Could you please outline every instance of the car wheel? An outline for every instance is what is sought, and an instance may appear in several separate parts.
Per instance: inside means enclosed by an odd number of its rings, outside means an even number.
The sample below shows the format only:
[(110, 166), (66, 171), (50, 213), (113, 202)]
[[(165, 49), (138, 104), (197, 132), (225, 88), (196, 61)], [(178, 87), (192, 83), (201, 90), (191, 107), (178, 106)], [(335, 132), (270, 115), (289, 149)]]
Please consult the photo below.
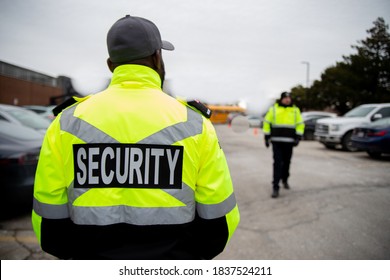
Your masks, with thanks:
[(381, 153), (379, 152), (375, 152), (367, 151), (368, 155), (372, 158), (377, 159), (381, 158)]
[(351, 142), (352, 131), (351, 131), (347, 133), (346, 134), (343, 138), (342, 142), (342, 146), (343, 150), (347, 151), (352, 152), (358, 151), (358, 149), (354, 146), (352, 140)]

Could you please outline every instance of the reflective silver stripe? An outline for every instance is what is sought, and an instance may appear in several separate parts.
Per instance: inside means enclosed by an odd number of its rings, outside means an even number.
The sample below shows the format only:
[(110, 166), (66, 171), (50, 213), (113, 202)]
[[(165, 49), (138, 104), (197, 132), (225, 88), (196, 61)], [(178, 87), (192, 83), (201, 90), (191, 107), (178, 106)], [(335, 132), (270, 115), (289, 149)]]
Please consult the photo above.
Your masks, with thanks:
[(280, 124), (275, 125), (274, 123), (273, 128), (288, 128), (295, 129), (295, 125)]
[(113, 138), (109, 135), (95, 127), (83, 120), (74, 116), (74, 112), (77, 106), (74, 106), (64, 111), (62, 114), (60, 121), (61, 130), (68, 132), (73, 135), (77, 137), (87, 143), (118, 143), (118, 141)]
[(71, 211), (71, 220), (77, 224), (90, 225), (94, 224), (99, 225), (107, 225), (117, 223), (128, 223), (136, 225), (165, 224), (173, 224), (188, 223), (194, 219), (195, 206), (194, 197), (194, 192), (190, 187), (183, 183), (183, 186), (181, 190), (175, 190), (171, 189), (167, 190), (163, 190), (185, 204), (187, 206), (177, 207), (134, 207), (125, 205), (98, 207), (82, 207), (72, 205), (76, 198), (90, 189), (74, 189), (72, 184), (69, 188), (69, 194), (75, 194), (69, 200)]
[(122, 205), (111, 206), (89, 207), (71, 206), (71, 213), (72, 221), (77, 224), (88, 225), (107, 225), (119, 223), (127, 223), (135, 225), (171, 224), (179, 224), (191, 222), (194, 218), (195, 208), (195, 202), (187, 203), (187, 206), (175, 207), (137, 207)]
[[(174, 189), (168, 189), (162, 190), (174, 197), (185, 205), (181, 207), (134, 207), (123, 205), (116, 206), (96, 207), (86, 207), (74, 206), (73, 202), (80, 196), (91, 189), (74, 188), (72, 183), (68, 190), (69, 204), (71, 211), (70, 217), (75, 223), (87, 225), (92, 224), (105, 225), (124, 222), (139, 225), (144, 225), (160, 223), (167, 224), (185, 223), (193, 220), (195, 208), (194, 192), (190, 187), (183, 183), (182, 184), (182, 189), (178, 190)], [(143, 215), (153, 215), (153, 217), (146, 217)], [(123, 217), (120, 215), (127, 215), (127, 217)]]
[(72, 204), (73, 206), (73, 202), (79, 197), (91, 189), (89, 188), (74, 188), (74, 181), (72, 181), (72, 182), (68, 188), (68, 200), (71, 206)]
[[(187, 109), (187, 121), (176, 124), (165, 128), (149, 136), (138, 142), (138, 144), (155, 144), (170, 145), (176, 142), (192, 136), (194, 136), (202, 133), (202, 127), (203, 119), (199, 114), (188, 108)], [(77, 137), (87, 143), (119, 143), (119, 141), (83, 120), (76, 117), (73, 114), (75, 110), (76, 106), (64, 111), (60, 119), (61, 129)]]
[(165, 192), (176, 198), (178, 200), (182, 202), (183, 204), (188, 205), (192, 205), (192, 207), (195, 203), (195, 194), (193, 189), (184, 183), (182, 183), (182, 189), (179, 190), (175, 189), (161, 189)]
[(271, 137), (271, 143), (272, 141), (277, 142), (284, 142), (293, 143), (295, 140), (293, 138), (287, 137)]
[(294, 124), (298, 123), (297, 122), (297, 108), (294, 108)]
[(53, 219), (60, 219), (69, 218), (68, 204), (60, 204), (56, 205), (43, 203), (38, 201), (34, 196), (33, 201), (33, 208), (36, 213), (40, 216), (44, 218)]
[(276, 122), (276, 105), (274, 105), (273, 108), (273, 124), (277, 123)]
[[(33, 208), (36, 213), (44, 218), (53, 219), (62, 219), (71, 217), (75, 223), (87, 225), (92, 224), (104, 225), (125, 222), (138, 225), (144, 225), (160, 223), (165, 224), (185, 223), (193, 220), (195, 208), (194, 196), (194, 192), (191, 188), (184, 184), (182, 190), (164, 190), (185, 204), (187, 206), (177, 207), (134, 207), (121, 205), (119, 206), (95, 207), (81, 207), (72, 205), (75, 199), (72, 194), (78, 196), (87, 191), (82, 189), (73, 189), (73, 183), (69, 190), (70, 197), (69, 204), (71, 210), (69, 215), (68, 204), (54, 205), (39, 202), (34, 197)], [(144, 215), (151, 215), (149, 218)], [(123, 215), (127, 215), (125, 218)]]
[(170, 126), (163, 129), (157, 132), (138, 142), (138, 144), (157, 144), (155, 143), (166, 145), (171, 145), (174, 143), (192, 136), (194, 136), (202, 133), (202, 126), (203, 120), (201, 115), (188, 108), (187, 109), (187, 121)]
[(221, 217), (225, 215), (231, 211), (236, 205), (236, 199), (234, 193), (232, 193), (229, 197), (222, 202), (218, 204), (205, 204), (197, 203), (197, 210), (200, 217), (206, 219), (213, 219)]

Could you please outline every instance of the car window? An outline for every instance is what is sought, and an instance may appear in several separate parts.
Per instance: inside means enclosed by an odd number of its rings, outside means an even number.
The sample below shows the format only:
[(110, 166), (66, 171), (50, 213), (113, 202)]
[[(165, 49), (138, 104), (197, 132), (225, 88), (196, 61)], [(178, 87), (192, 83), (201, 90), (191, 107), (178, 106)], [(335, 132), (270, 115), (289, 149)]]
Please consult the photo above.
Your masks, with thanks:
[(379, 110), (378, 111), (376, 114), (381, 114), (383, 118), (390, 117), (390, 107), (385, 107), (387, 108), (382, 108)]
[(315, 119), (317, 119), (327, 117), (332, 117), (332, 115), (331, 114), (323, 113), (317, 113), (303, 112), (301, 115), (304, 120)]
[(376, 106), (363, 106), (365, 107), (360, 106), (353, 109), (344, 115), (346, 117), (364, 117), (368, 115), (375, 107)]
[(390, 126), (390, 117), (386, 117), (388, 118), (384, 118), (374, 121), (372, 124), (376, 126), (378, 125), (383, 126)]
[(317, 119), (326, 117), (328, 116), (320, 115), (313, 115), (309, 117), (312, 119)]

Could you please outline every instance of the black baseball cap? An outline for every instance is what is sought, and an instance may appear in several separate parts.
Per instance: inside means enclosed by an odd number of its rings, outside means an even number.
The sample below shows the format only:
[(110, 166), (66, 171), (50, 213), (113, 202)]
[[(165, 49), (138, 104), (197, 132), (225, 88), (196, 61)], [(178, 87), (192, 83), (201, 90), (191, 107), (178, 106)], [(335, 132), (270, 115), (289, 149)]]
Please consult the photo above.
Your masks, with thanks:
[(291, 93), (287, 92), (282, 92), (281, 95), (280, 99), (282, 99), (286, 97), (290, 97), (291, 99)]
[(163, 49), (172, 51), (174, 48), (173, 44), (167, 41), (163, 41), (156, 25), (152, 22), (146, 19), (139, 17), (135, 17), (127, 15), (115, 22), (108, 32), (107, 37), (107, 46), (110, 60), (115, 63), (121, 63), (147, 57), (153, 54), (157, 50)]

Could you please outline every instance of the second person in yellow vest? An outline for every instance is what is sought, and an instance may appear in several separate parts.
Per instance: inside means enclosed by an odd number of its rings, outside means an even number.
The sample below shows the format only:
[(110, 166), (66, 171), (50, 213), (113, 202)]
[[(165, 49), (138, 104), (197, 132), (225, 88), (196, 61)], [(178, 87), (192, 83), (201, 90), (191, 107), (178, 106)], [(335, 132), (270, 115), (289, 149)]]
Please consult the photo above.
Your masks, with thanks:
[(279, 196), (280, 182), (281, 180), (285, 189), (291, 188), (288, 182), (290, 165), (293, 152), (293, 147), (297, 146), (302, 138), (304, 131), (304, 123), (299, 108), (293, 104), (290, 92), (283, 92), (280, 97), (280, 98), (268, 111), (263, 122), (264, 141), (267, 148), (268, 148), (272, 142), (273, 156), (273, 167), (272, 198), (276, 198)]

